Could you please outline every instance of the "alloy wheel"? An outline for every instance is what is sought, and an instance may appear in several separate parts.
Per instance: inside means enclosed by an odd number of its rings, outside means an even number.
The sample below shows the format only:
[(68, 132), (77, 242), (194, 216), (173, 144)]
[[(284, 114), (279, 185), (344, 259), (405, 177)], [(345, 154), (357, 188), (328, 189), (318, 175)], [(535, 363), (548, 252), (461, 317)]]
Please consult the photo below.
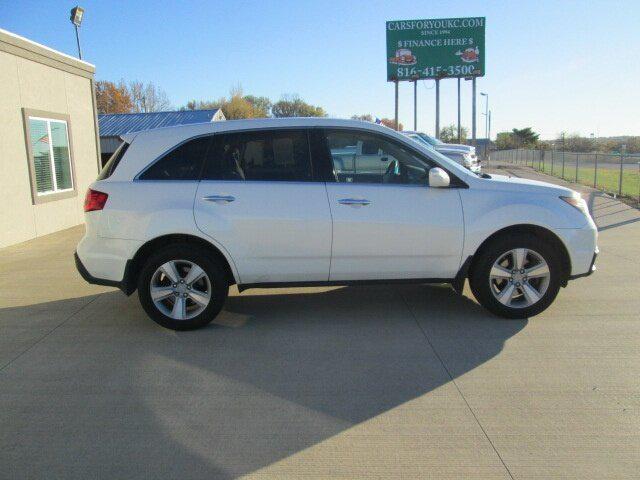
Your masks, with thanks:
[(151, 277), (150, 288), (150, 296), (156, 308), (162, 313), (175, 320), (187, 320), (195, 317), (205, 310), (211, 299), (212, 287), (210, 279), (202, 268), (193, 262), (186, 260), (171, 260), (159, 266)]
[(504, 305), (511, 308), (525, 308), (534, 305), (544, 296), (550, 283), (551, 275), (548, 264), (541, 255), (533, 250), (525, 248), (516, 248), (503, 253), (494, 263), (489, 274), (490, 289), (495, 298)]

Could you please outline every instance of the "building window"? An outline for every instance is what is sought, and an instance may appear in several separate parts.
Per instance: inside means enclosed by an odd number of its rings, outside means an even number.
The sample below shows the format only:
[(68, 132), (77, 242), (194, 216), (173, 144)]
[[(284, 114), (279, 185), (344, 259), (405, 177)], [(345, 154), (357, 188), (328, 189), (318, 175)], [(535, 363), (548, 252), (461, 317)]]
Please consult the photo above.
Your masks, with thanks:
[(38, 203), (64, 198), (75, 195), (75, 186), (68, 117), (62, 115), (24, 110), (27, 149), (31, 179), (33, 202)]

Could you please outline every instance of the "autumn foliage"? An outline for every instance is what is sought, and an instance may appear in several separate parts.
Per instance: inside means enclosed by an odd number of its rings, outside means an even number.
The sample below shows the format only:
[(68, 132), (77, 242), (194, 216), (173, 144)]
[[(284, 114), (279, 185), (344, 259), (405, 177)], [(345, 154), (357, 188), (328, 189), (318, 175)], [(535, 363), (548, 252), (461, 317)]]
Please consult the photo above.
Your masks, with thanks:
[(128, 113), (132, 111), (133, 107), (133, 102), (126, 85), (122, 81), (118, 84), (108, 81), (98, 81), (96, 84), (96, 97), (98, 113)]

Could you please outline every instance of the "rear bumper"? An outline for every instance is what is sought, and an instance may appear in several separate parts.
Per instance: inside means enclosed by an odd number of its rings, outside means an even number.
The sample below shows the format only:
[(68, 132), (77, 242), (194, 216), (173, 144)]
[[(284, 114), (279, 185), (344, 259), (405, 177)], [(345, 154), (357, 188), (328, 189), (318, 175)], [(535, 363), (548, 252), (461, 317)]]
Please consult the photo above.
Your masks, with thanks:
[(91, 275), (82, 262), (76, 252), (74, 252), (75, 265), (79, 273), (85, 281), (91, 284), (114, 287), (118, 288), (127, 295), (130, 295), (135, 290), (135, 286), (133, 286), (129, 280), (131, 267), (131, 261), (127, 261), (123, 278), (121, 281), (117, 281), (105, 279), (97, 278)]

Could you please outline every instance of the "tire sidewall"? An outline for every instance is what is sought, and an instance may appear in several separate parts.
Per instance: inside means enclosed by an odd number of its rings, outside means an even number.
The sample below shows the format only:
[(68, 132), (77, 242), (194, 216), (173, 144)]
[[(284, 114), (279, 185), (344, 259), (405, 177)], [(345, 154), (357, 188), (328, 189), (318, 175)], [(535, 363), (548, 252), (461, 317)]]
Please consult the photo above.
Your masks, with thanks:
[[(222, 309), (228, 293), (228, 284), (224, 270), (217, 261), (200, 248), (189, 245), (171, 245), (161, 250), (147, 259), (141, 270), (138, 280), (138, 294), (141, 305), (150, 318), (163, 327), (175, 330), (189, 330), (203, 327), (212, 321)], [(198, 316), (185, 320), (175, 320), (158, 310), (151, 297), (150, 290), (150, 283), (153, 275), (159, 266), (171, 260), (185, 260), (195, 263), (205, 271), (211, 283), (211, 300), (205, 309)]]
[[(537, 237), (530, 235), (512, 235), (494, 240), (484, 248), (474, 266), (470, 279), (470, 286), (475, 297), (483, 306), (493, 313), (502, 317), (519, 319), (531, 317), (542, 312), (554, 301), (561, 285), (561, 263), (558, 253), (554, 250), (553, 245)], [(550, 274), (550, 280), (546, 291), (541, 299), (536, 303), (526, 308), (514, 308), (505, 306), (496, 299), (490, 288), (489, 277), (491, 269), (498, 258), (514, 248), (525, 248), (534, 251), (543, 257), (549, 268)]]

